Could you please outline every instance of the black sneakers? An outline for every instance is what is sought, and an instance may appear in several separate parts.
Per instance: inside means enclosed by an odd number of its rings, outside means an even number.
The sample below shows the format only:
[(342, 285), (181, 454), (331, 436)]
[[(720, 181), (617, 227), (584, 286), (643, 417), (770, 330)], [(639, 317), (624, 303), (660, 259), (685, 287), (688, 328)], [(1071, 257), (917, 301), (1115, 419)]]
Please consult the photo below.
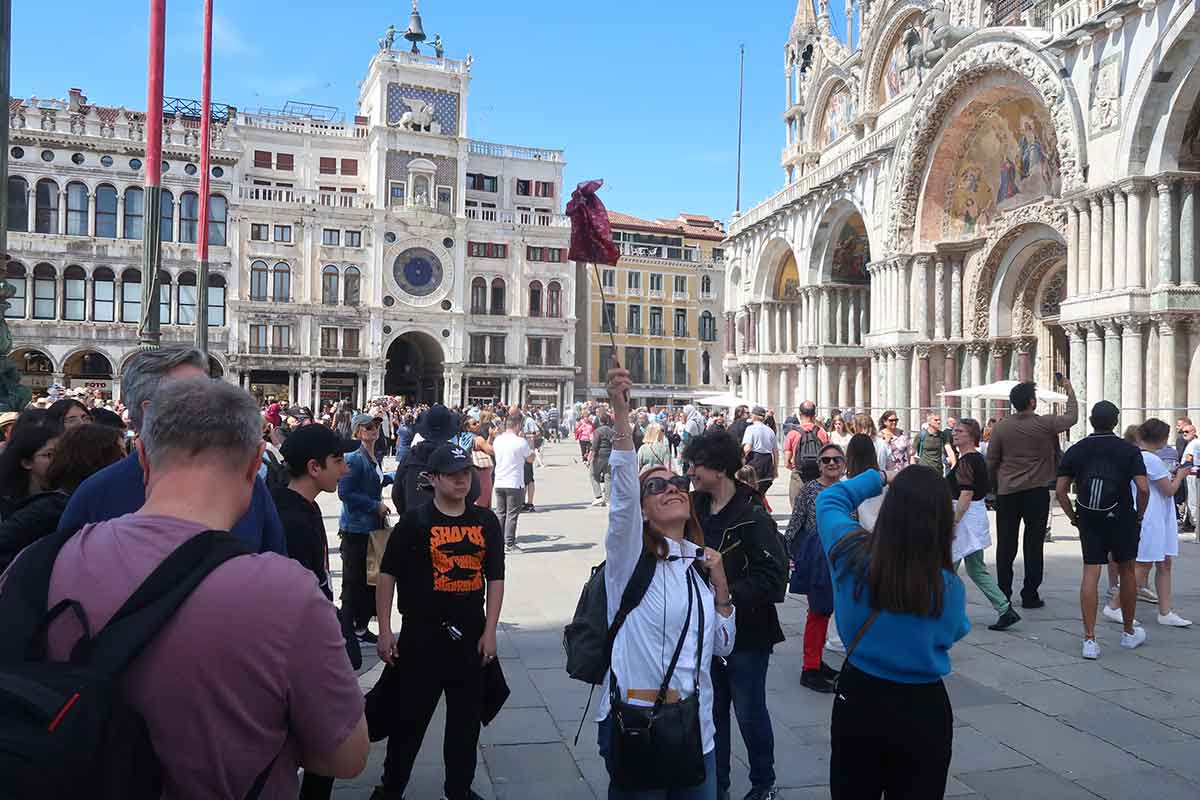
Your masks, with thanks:
[(821, 669), (808, 669), (802, 671), (800, 684), (803, 686), (819, 693), (834, 693), (833, 678), (823, 673)]
[(988, 626), (988, 630), (999, 631), (1004, 631), (1021, 620), (1020, 616), (1010, 604), (1010, 608), (1000, 615), (996, 623)]

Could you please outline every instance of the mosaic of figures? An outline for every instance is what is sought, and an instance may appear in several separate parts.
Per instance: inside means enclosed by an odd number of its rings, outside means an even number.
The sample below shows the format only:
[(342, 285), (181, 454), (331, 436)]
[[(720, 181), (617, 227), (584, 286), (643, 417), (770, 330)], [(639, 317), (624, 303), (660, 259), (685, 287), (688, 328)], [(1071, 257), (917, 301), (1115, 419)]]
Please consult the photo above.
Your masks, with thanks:
[(909, 24), (896, 36), (883, 68), (882, 79), (879, 83), (879, 102), (883, 104), (907, 92), (915, 86), (918, 78), (918, 69), (909, 66), (909, 46), (907, 41), (910, 35), (918, 35), (915, 22)]
[(786, 257), (781, 269), (776, 285), (775, 299), (782, 300), (791, 300), (800, 297), (800, 284), (798, 268), (793, 254), (789, 252)]
[(851, 128), (851, 122), (857, 114), (855, 100), (848, 88), (843, 84), (832, 92), (826, 104), (819, 140), (822, 145), (826, 146), (836, 141), (849, 132)]
[(991, 222), (1002, 211), (1049, 196), (1058, 196), (1061, 184), (1054, 130), (1041, 106), (1031, 99), (1023, 97), (1000, 103), (981, 112), (973, 129), (965, 138), (965, 148), (956, 163), (947, 191), (941, 232), (946, 239), (968, 239), (987, 234)]
[(843, 282), (867, 282), (866, 266), (870, 260), (869, 242), (864, 222), (856, 213), (844, 223), (839, 231), (833, 251), (831, 276), (834, 281)]

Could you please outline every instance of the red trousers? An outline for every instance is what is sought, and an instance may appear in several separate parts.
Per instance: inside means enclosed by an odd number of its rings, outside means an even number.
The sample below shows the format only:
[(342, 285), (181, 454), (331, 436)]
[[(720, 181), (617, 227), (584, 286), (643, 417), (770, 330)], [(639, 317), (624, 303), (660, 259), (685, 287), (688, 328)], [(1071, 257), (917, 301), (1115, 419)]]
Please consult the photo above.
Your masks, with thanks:
[(802, 666), (803, 670), (819, 669), (822, 662), (822, 653), (825, 643), (831, 615), (821, 614), (808, 610), (803, 637), (803, 657)]

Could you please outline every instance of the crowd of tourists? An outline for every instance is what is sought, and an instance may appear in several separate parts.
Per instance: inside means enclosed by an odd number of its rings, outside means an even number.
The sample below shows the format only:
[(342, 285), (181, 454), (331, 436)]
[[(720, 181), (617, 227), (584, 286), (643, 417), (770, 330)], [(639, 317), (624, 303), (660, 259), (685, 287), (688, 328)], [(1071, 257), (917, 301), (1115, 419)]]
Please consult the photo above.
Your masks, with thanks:
[[(14, 740), (24, 750), (1, 777), (23, 797), (98, 777), (94, 764), (54, 761), (64, 739), (101, 754), (107, 771), (161, 782), (150, 790), (168, 797), (330, 797), (334, 782), (363, 772), (370, 741), (388, 740), (376, 799), (402, 798), (435, 708), (445, 694), (445, 797), (471, 799), (480, 726), (498, 713), (506, 694), (497, 653), (507, 556), (519, 552), (518, 515), (534, 510), (534, 476), (545, 440), (574, 439), (597, 506), (607, 506), (606, 562), (589, 583), (567, 637), (568, 665), (582, 657), (602, 694), (593, 716), (613, 798), (724, 799), (730, 797), (734, 720), (746, 751), (752, 800), (776, 797), (775, 742), (766, 682), (774, 649), (785, 639), (777, 608), (789, 593), (806, 598), (800, 684), (832, 696), (830, 783), (834, 798), (939, 797), (945, 792), (954, 720), (945, 686), (952, 646), (970, 631), (960, 564), (996, 612), (995, 631), (1021, 624), (1021, 610), (1042, 608), (1043, 554), (1052, 499), (1080, 533), (1083, 658), (1098, 658), (1097, 619), (1122, 625), (1121, 647), (1139, 648), (1148, 636), (1134, 614), (1138, 600), (1153, 603), (1164, 629), (1191, 625), (1174, 606), (1171, 576), (1182, 514), (1193, 521), (1198, 446), (1191, 420), (1150, 419), (1118, 436), (1118, 408), (1104, 400), (1090, 411), (1092, 434), (1063, 450), (1061, 438), (1079, 416), (1073, 387), (1062, 414), (1039, 415), (1034, 384), (1017, 384), (1007, 414), (985, 423), (930, 414), (919, 431), (903, 431), (897, 414), (834, 413), (822, 420), (809, 400), (780, 423), (769, 409), (629, 408), (630, 375), (618, 366), (608, 372), (607, 401), (539, 409), (500, 405), (418, 406), (383, 397), (357, 410), (340, 401), (314, 412), (207, 378), (203, 355), (187, 347), (136, 353), (123, 370), (121, 412), (91, 398), (61, 397), (0, 418), (0, 612), (9, 632), (0, 643), (0, 677), (36, 688), (39, 710)], [(93, 720), (110, 700), (115, 692), (143, 726), (119, 748)], [(338, 496), (342, 588), (335, 604), (325, 522), (316, 500), (324, 493)], [(387, 666), (365, 698), (354, 675), (372, 649)], [(774, 515), (765, 495), (784, 471), (791, 508)], [(4, 725), (31, 712), (0, 695)], [(995, 575), (983, 558), (992, 541), (991, 509), (995, 509)], [(1015, 599), (1013, 563), (1023, 552), (1023, 582)], [(825, 651), (845, 653), (839, 667), (826, 662)], [(1109, 596), (1100, 598), (1099, 581), (1107, 569)]]

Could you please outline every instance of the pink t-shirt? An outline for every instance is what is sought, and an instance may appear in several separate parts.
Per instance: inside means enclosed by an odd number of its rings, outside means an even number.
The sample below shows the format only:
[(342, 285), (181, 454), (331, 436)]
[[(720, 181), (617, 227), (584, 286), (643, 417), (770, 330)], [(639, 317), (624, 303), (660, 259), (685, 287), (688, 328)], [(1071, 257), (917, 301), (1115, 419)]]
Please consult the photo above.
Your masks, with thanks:
[[(126, 671), (123, 687), (130, 704), (143, 715), (165, 773), (164, 799), (244, 797), (263, 768), (276, 759), (262, 798), (295, 798), (298, 792), (297, 769), (305, 754), (330, 754), (351, 735), (363, 714), (364, 700), (352, 670), (333, 606), (320, 592), (314, 575), (298, 563), (276, 554), (242, 555), (221, 565), (204, 580)], [(48, 601), (51, 606), (68, 596), (81, 602), (93, 631), (102, 627), (133, 592), (172, 551), (205, 528), (190, 521), (135, 513), (85, 527), (61, 549), (52, 573)], [(64, 661), (83, 630), (72, 615), (60, 615), (49, 631), (49, 656)]]

